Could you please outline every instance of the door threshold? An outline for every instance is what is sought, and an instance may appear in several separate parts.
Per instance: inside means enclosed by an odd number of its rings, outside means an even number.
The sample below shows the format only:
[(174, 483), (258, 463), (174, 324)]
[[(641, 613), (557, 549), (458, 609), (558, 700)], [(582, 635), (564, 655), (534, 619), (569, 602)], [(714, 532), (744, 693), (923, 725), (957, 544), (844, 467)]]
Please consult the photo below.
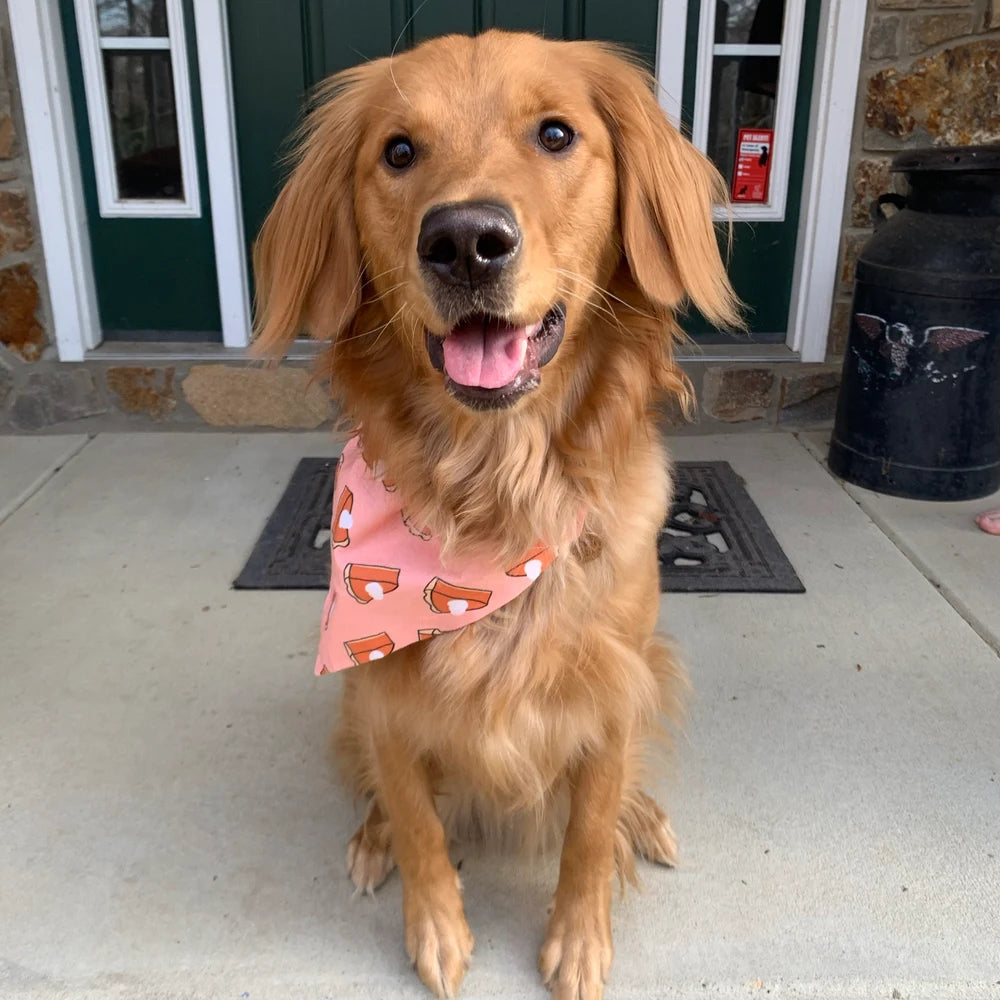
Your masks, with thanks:
[[(250, 348), (230, 348), (220, 344), (172, 342), (157, 343), (120, 341), (107, 341), (85, 353), (85, 361), (124, 362), (134, 364), (190, 361), (197, 362), (252, 361), (263, 362), (267, 359), (254, 354)], [(304, 339), (294, 341), (284, 356), (283, 360), (294, 361), (310, 361), (315, 359), (325, 346), (322, 342)]]
[[(196, 344), (179, 342), (163, 343), (109, 341), (85, 353), (85, 360), (104, 362), (125, 362), (133, 364), (191, 361), (195, 362), (264, 361), (248, 348), (229, 348), (219, 344)], [(702, 344), (691, 342), (676, 347), (675, 355), (682, 363), (775, 363), (800, 361), (800, 354), (784, 344)], [(296, 339), (282, 359), (288, 361), (313, 361), (325, 347), (324, 343), (306, 339)]]
[(782, 343), (759, 344), (747, 343), (718, 343), (714, 344), (693, 342), (689, 342), (678, 346), (675, 350), (675, 356), (681, 363), (785, 363), (801, 362), (801, 354)]

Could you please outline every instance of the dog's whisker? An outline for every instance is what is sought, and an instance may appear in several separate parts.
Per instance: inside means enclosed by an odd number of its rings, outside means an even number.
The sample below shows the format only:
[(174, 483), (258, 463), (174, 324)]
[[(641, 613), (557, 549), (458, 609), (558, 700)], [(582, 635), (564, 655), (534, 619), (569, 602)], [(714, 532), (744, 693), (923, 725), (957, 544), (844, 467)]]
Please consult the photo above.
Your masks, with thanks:
[[(368, 256), (366, 251), (362, 253), (357, 277), (352, 286), (351, 291), (347, 298), (339, 319), (337, 329), (341, 330), (344, 328), (348, 310), (356, 295), (360, 292), (364, 279), (364, 275), (368, 262)], [(335, 341), (333, 347), (334, 355), (336, 352), (337, 342)]]
[(367, 351), (369, 357), (369, 361), (365, 368), (364, 374), (366, 377), (370, 370), (371, 366), (375, 359), (375, 352), (379, 342), (385, 330), (388, 328), (398, 319), (407, 307), (405, 302), (378, 330), (374, 341)]
[(389, 268), (377, 274), (367, 276), (367, 281), (373, 282), (396, 271), (403, 270), (404, 265), (397, 265), (397, 266)]
[(603, 290), (594, 283), (587, 280), (581, 275), (576, 275), (572, 272), (568, 272), (561, 269), (553, 269), (553, 273), (560, 273), (566, 276), (578, 279), (597, 296), (601, 304), (595, 303), (593, 299), (565, 289), (567, 294), (574, 294), (580, 301), (589, 306), (612, 317), (620, 325), (620, 320)]
[[(392, 323), (402, 310), (403, 306), (391, 318), (384, 323), (371, 329), (339, 340), (339, 343), (343, 344), (355, 341), (374, 334), (381, 335), (382, 331)], [(372, 347), (377, 344), (378, 336), (376, 336), (376, 340)]]
[[(405, 264), (399, 264), (388, 268), (386, 270), (370, 276), (372, 279), (380, 277), (397, 270), (401, 270), (404, 268)], [(370, 262), (366, 255), (365, 262), (366, 267)]]
[(612, 309), (604, 305), (601, 305), (575, 291), (565, 287), (557, 285), (557, 294), (575, 299), (585, 306), (593, 309), (597, 312), (606, 316), (615, 323), (619, 329), (624, 329), (620, 319)]
[(400, 288), (406, 287), (410, 284), (408, 280), (404, 280), (391, 286), (379, 294), (383, 297)]
[(403, 313), (406, 307), (405, 302), (382, 327), (379, 331), (371, 347), (372, 353), (377, 348), (378, 344), (386, 329), (391, 326), (396, 319)]
[(614, 300), (632, 311), (642, 314), (640, 310), (609, 292), (607, 289), (603, 288), (593, 281), (580, 273), (557, 267), (552, 269), (554, 272), (579, 282), (602, 298), (606, 303), (610, 300)]
[(424, 0), (411, 14), (401, 29), (399, 34), (394, 43), (389, 57), (388, 64), (389, 73), (396, 91), (405, 102), (412, 107), (412, 103), (401, 90), (396, 79), (392, 64), (397, 49), (408, 29), (422, 9), (423, 9), (430, 0)]
[(618, 321), (618, 319), (614, 312), (606, 302), (596, 301), (589, 297), (562, 285), (557, 285), (557, 291), (562, 295), (570, 296), (583, 304), (608, 315)]
[(655, 317), (643, 311), (633, 304), (629, 303), (615, 295), (606, 289), (602, 288), (590, 279), (581, 274), (566, 269), (555, 267), (553, 271), (582, 282), (604, 298), (614, 300), (629, 310), (646, 319), (655, 320)]

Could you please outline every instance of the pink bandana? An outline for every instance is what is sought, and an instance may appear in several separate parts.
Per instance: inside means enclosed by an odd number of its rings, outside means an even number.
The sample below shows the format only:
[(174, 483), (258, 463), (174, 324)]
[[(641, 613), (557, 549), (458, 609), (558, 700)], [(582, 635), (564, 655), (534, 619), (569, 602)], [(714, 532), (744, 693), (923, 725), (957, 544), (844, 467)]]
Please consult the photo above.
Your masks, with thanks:
[(402, 647), (479, 620), (523, 593), (550, 563), (556, 554), (544, 544), (536, 547), (513, 566), (503, 568), (486, 557), (463, 555), (442, 563), (439, 541), (410, 522), (395, 497), (395, 486), (375, 476), (364, 462), (356, 437), (346, 444), (336, 475), (331, 533), (331, 585), (324, 607), (316, 674), (330, 673), (381, 658)]

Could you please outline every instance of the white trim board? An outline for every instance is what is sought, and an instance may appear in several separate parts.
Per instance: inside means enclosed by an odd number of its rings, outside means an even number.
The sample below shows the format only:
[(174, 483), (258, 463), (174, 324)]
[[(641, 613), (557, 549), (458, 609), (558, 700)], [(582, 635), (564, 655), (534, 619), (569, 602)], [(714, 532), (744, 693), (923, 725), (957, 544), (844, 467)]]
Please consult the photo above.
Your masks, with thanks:
[(658, 99), (663, 111), (674, 125), (679, 128), (681, 123), (681, 106), (683, 95), (686, 25), (688, 10), (688, 0), (660, 0), (658, 15), (658, 28), (655, 73), (658, 84)]
[(844, 206), (866, 18), (867, 5), (853, 0), (823, 0), (820, 20), (800, 218), (788, 323), (788, 345), (807, 362), (825, 361), (840, 249)]
[(101, 330), (86, 213), (65, 58), (65, 53), (57, 0), (8, 0), (10, 24), (42, 243), (53, 326), (53, 335), (61, 361), (82, 361), (86, 350), (100, 343)]
[(169, 50), (171, 46), (170, 38), (164, 36), (99, 36), (99, 47), (103, 50), (129, 50), (133, 51), (154, 50)]
[(225, 347), (240, 348), (249, 345), (252, 321), (236, 136), (226, 0), (199, 0), (194, 5), (194, 13), (208, 178), (223, 340)]

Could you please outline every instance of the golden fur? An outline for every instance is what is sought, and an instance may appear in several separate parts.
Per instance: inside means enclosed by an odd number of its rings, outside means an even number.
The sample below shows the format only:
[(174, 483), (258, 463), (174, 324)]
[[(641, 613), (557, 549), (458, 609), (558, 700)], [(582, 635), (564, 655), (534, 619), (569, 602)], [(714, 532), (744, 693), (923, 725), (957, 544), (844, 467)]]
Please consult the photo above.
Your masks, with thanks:
[[(671, 647), (654, 634), (659, 602), (655, 540), (669, 499), (670, 475), (653, 408), (664, 392), (687, 406), (690, 387), (672, 359), (671, 341), (681, 336), (674, 314), (689, 301), (716, 325), (738, 325), (737, 304), (719, 254), (710, 210), (726, 197), (716, 170), (663, 118), (645, 73), (606, 45), (489, 32), (474, 38), (450, 36), (337, 75), (323, 87), (301, 134), (295, 166), (262, 230), (256, 252), (259, 345), (278, 354), (301, 329), (332, 344), (323, 362), (345, 416), (361, 433), (366, 460), (381, 464), (415, 519), (428, 525), (451, 550), (486, 542), (506, 558), (516, 558), (541, 537), (566, 549), (524, 595), (475, 625), (399, 650), (382, 663), (346, 672), (338, 744), (351, 787), (372, 799), (367, 817), (349, 847), (349, 869), (358, 887), (372, 891), (397, 863), (402, 871), (406, 946), (421, 978), (436, 994), (451, 996), (461, 982), (472, 947), (442, 816), (480, 832), (526, 823), (543, 832), (558, 815), (563, 841), (559, 883), (539, 966), (558, 998), (599, 999), (611, 960), (610, 885), (614, 869), (631, 878), (634, 853), (669, 864), (675, 847), (666, 816), (640, 788), (642, 761), (658, 715), (674, 708), (683, 680)], [(425, 329), (442, 337), (451, 327), (424, 286), (415, 248), (422, 217), (434, 205), (473, 199), (509, 204), (524, 235), (512, 315), (536, 320), (558, 299), (566, 303), (565, 340), (534, 390), (510, 409), (476, 413), (448, 394), (424, 347)], [(546, 156), (534, 142), (539, 122), (553, 116), (573, 124), (578, 136), (569, 156)], [(412, 138), (419, 153), (412, 169), (394, 172), (381, 158), (386, 142), (400, 132)]]

